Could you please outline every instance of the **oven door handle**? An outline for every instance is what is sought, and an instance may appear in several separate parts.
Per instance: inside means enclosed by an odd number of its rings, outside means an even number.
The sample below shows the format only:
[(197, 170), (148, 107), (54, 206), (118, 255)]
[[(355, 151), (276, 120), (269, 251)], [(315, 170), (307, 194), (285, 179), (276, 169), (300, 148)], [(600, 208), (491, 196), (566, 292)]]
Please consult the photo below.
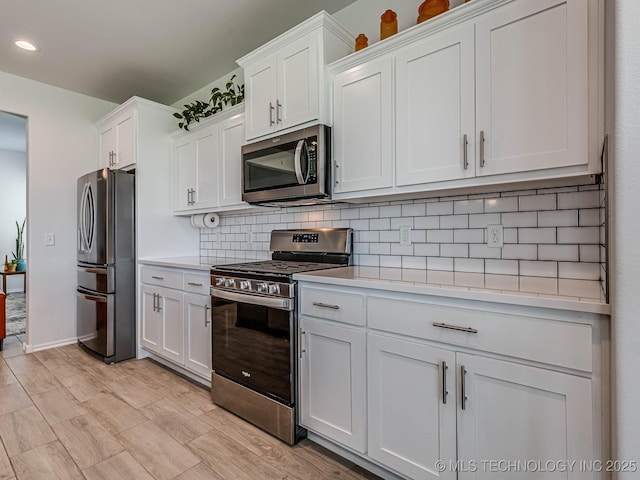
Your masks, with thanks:
[(210, 292), (211, 296), (242, 303), (264, 306), (281, 310), (290, 311), (294, 310), (293, 299), (287, 298), (278, 298), (266, 297), (232, 292), (211, 287)]

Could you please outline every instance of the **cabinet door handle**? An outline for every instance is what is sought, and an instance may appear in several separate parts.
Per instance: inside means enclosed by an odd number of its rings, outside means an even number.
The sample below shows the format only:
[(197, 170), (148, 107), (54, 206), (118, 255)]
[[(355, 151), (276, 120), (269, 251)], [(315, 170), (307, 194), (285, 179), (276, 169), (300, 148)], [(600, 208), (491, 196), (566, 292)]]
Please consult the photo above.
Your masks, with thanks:
[(299, 329), (298, 341), (299, 345), (299, 358), (301, 359), (303, 358), (303, 354), (307, 351), (303, 348), (302, 341), (302, 336), (306, 334), (307, 333), (300, 328)]
[(339, 184), (338, 174), (338, 170), (339, 166), (337, 162), (334, 161), (334, 180), (336, 185)]
[(481, 130), (480, 133), (480, 146), (479, 144), (480, 150), (480, 167), (484, 167), (485, 163), (485, 134), (484, 130)]
[(191, 189), (191, 205), (195, 205), (196, 202), (195, 197), (196, 190), (195, 189)]
[(156, 312), (157, 310), (157, 293), (153, 293), (153, 311)]
[(465, 386), (466, 382), (465, 381), (466, 373), (467, 373), (466, 369), (464, 365), (462, 365), (460, 370), (461, 374), (461, 409), (464, 410), (466, 409), (466, 401), (468, 398), (466, 395)]
[(210, 314), (211, 307), (210, 307), (207, 305), (205, 305), (205, 327), (208, 327), (210, 324), (211, 323)]
[(315, 306), (337, 310), (340, 308), (338, 305), (327, 304), (320, 302), (313, 302), (314, 307)]
[(274, 108), (272, 102), (269, 102), (269, 114), (270, 126), (272, 126), (276, 123), (275, 122), (273, 118)]
[(447, 403), (447, 397), (448, 393), (446, 385), (446, 379), (447, 377), (446, 372), (448, 368), (447, 365), (445, 361), (443, 361), (441, 366), (442, 372), (442, 403), (445, 404)]
[(450, 325), (445, 323), (438, 323), (434, 322), (432, 325), (435, 327), (453, 330), (463, 332), (475, 334), (479, 333), (478, 332), (478, 330), (470, 327), (462, 327), (454, 325)]
[(463, 134), (463, 170), (467, 170), (469, 165), (468, 162), (468, 145), (467, 134)]
[(153, 276), (150, 278), (154, 279), (159, 280), (164, 280), (164, 277), (162, 276)]
[(276, 123), (280, 124), (282, 121), (281, 116), (280, 118), (280, 113), (282, 106), (279, 101), (278, 99), (276, 102)]
[(203, 284), (201, 283), (191, 282), (186, 283), (191, 286), (203, 286)]
[(159, 312), (164, 308), (161, 305), (161, 300), (163, 297), (159, 294), (157, 294), (158, 305), (157, 306), (157, 311)]

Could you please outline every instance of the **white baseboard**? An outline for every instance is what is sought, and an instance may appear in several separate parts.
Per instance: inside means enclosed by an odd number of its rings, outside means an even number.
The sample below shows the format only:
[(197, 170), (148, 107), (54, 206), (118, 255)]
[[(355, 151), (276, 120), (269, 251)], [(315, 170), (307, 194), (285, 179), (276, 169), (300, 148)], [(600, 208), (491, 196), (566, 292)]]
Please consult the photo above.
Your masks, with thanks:
[(39, 351), (63, 346), (77, 343), (77, 336), (72, 338), (61, 340), (35, 345), (24, 343), (23, 346), (23, 351), (26, 353), (31, 353)]

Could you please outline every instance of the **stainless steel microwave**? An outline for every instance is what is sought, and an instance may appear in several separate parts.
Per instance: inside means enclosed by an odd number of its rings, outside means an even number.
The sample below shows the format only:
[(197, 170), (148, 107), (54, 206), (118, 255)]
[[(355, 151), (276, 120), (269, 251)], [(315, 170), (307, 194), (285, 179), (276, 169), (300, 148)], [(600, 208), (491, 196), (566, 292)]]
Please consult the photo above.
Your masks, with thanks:
[(247, 145), (242, 147), (242, 169), (243, 201), (255, 204), (266, 204), (297, 201), (301, 203), (306, 200), (330, 198), (329, 164), (330, 160), (330, 128), (324, 125), (316, 125)]

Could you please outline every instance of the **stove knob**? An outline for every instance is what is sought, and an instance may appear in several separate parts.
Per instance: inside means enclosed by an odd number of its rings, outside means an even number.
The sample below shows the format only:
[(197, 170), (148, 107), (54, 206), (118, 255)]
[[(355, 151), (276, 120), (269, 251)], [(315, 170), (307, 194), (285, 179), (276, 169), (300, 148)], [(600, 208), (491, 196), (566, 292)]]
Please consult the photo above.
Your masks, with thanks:
[(257, 293), (267, 293), (268, 289), (267, 284), (263, 282), (256, 284)]
[(240, 282), (240, 289), (243, 290), (249, 290), (251, 289), (251, 285), (250, 281), (246, 281), (246, 280)]
[(228, 287), (235, 288), (235, 280), (233, 279), (225, 279), (225, 287)]
[(221, 277), (217, 277), (215, 280), (215, 286), (218, 287), (225, 286), (225, 279)]
[(268, 287), (268, 293), (271, 294), (280, 294), (280, 288), (278, 284), (269, 284)]

